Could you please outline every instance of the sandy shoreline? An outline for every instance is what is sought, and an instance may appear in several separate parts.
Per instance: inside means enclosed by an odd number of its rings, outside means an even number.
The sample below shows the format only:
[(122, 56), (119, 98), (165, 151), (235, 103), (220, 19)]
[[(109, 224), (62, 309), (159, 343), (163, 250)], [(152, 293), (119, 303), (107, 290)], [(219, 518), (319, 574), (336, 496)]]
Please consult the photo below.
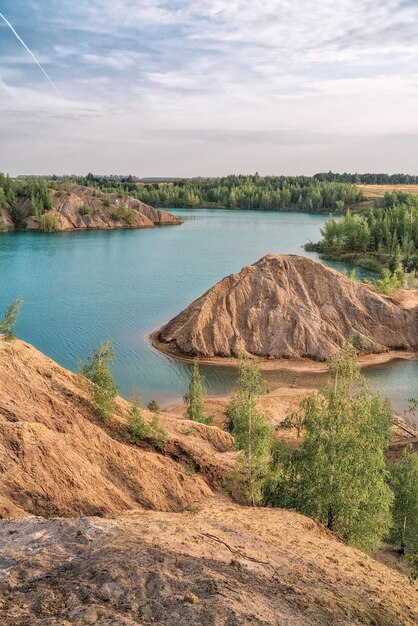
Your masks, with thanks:
[[(327, 370), (326, 362), (315, 361), (309, 358), (291, 359), (270, 359), (259, 357), (255, 357), (260, 370), (264, 371), (293, 373), (298, 374), (325, 374)], [(377, 366), (398, 360), (418, 360), (418, 352), (399, 350), (400, 351), (393, 350), (382, 353), (359, 356), (358, 360), (359, 364), (362, 369), (370, 367)], [(193, 363), (196, 357), (187, 356), (172, 349), (158, 338), (159, 330), (153, 332), (150, 336), (151, 343), (154, 348), (180, 362), (189, 363)], [(223, 367), (236, 367), (238, 363), (238, 359), (233, 357), (199, 357), (197, 359), (200, 365)]]

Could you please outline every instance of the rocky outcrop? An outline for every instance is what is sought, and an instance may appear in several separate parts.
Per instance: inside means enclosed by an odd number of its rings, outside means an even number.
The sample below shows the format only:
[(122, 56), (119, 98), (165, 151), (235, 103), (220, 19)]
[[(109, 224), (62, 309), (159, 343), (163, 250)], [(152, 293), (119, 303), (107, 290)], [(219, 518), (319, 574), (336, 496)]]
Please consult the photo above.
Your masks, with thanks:
[(235, 357), (242, 352), (273, 359), (306, 357), (317, 360), (324, 360), (334, 351), (343, 347), (350, 337), (362, 354), (380, 353), (391, 350), (418, 350), (418, 298), (415, 306), (405, 306), (375, 293), (366, 285), (354, 282), (335, 271), (306, 257), (291, 255), (268, 255), (253, 265), (243, 268), (241, 272), (227, 277), (208, 291), (167, 324), (155, 335), (157, 347), (179, 355), (203, 357)]
[[(143, 228), (166, 225), (177, 225), (182, 223), (180, 219), (166, 211), (158, 210), (130, 196), (121, 197), (114, 193), (106, 194), (98, 190), (73, 184), (69, 187), (49, 191), (52, 207), (39, 218), (31, 215), (29, 199), (24, 197), (20, 202), (20, 211), (27, 230), (55, 230), (63, 231), (85, 229)], [(15, 228), (8, 209), (2, 209), (0, 216), (0, 225), (7, 230)]]
[[(140, 448), (128, 442), (126, 427), (129, 405), (123, 398), (117, 398), (114, 417), (105, 424), (95, 419), (88, 392), (89, 381), (64, 369), (29, 345), (20, 341), (0, 342), (0, 518), (19, 517), (29, 514), (46, 516), (91, 515), (111, 515), (135, 508), (167, 510), (179, 510), (213, 493), (213, 489), (219, 488), (226, 473), (231, 469), (234, 458), (232, 438), (227, 432), (196, 423), (191, 430), (189, 421), (161, 415), (161, 421), (168, 433), (168, 442), (163, 455), (146, 446)], [(151, 419), (151, 413), (144, 411), (146, 419)], [(191, 474), (190, 465), (196, 470)]]
[(111, 519), (86, 518), (61, 520), (25, 519), (0, 523), (0, 623), (4, 626), (111, 626), (131, 626), (151, 624), (169, 626), (358, 626), (412, 626), (418, 624), (418, 594), (405, 576), (390, 569), (355, 549), (345, 546), (318, 524), (296, 513), (277, 509), (243, 508), (219, 499), (212, 499), (181, 513), (148, 512)]

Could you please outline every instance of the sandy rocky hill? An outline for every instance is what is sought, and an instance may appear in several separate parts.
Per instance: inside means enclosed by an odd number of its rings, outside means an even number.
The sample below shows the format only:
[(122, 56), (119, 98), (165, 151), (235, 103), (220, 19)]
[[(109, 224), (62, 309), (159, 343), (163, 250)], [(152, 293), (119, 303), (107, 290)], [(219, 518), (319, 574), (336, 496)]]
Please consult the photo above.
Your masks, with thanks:
[(410, 292), (409, 299), (402, 304), (375, 293), (367, 286), (350, 280), (337, 272), (308, 258), (294, 255), (275, 255), (269, 254), (253, 265), (243, 268), (239, 274), (234, 274), (222, 280), (162, 328), (154, 337), (157, 347), (178, 355), (206, 357), (234, 357), (243, 352), (271, 359), (306, 357), (322, 361), (334, 351), (343, 347), (350, 337), (362, 354), (382, 353), (391, 350), (416, 350), (418, 346), (418, 292)]
[[(53, 208), (45, 213), (49, 216), (56, 216), (61, 231), (85, 229), (145, 228), (166, 225), (177, 225), (182, 223), (180, 219), (166, 211), (156, 209), (136, 199), (129, 196), (120, 197), (115, 193), (106, 194), (94, 189), (74, 184), (66, 190), (50, 190), (49, 194)], [(40, 219), (30, 216), (29, 199), (22, 199), (20, 206), (21, 211), (26, 223), (26, 229), (36, 231), (42, 228)], [(5, 228), (12, 230), (14, 226), (9, 210), (3, 208), (0, 212), (0, 224)]]
[(172, 626), (317, 625), (411, 626), (418, 622), (418, 594), (403, 575), (344, 545), (317, 523), (290, 511), (242, 508), (230, 502), (223, 496), (223, 480), (235, 462), (231, 436), (219, 429), (188, 422), (179, 416), (162, 414), (161, 419), (169, 434), (165, 454), (129, 444), (124, 429), (129, 405), (118, 398), (114, 419), (104, 425), (94, 419), (88, 396), (88, 381), (64, 369), (24, 342), (0, 343), (0, 620), (1, 626), (127, 626), (151, 624)]

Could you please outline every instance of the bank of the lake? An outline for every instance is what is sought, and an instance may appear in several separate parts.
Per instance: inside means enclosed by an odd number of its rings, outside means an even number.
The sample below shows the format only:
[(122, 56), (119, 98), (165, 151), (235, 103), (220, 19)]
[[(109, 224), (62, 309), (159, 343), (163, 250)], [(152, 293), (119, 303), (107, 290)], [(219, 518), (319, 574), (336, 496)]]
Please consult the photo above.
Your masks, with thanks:
[[(107, 337), (112, 341), (117, 352), (113, 370), (125, 396), (135, 385), (145, 401), (155, 398), (164, 404), (179, 400), (186, 389), (189, 377), (189, 364), (177, 362), (159, 353), (150, 344), (149, 335), (222, 278), (256, 261), (267, 253), (287, 253), (304, 254), (303, 243), (317, 240), (327, 216), (301, 213), (188, 209), (172, 211), (184, 220), (184, 225), (174, 228), (135, 230), (76, 232), (51, 234), (15, 233), (2, 234), (0, 238), (0, 258), (1, 276), (0, 307), (2, 312), (18, 295), (25, 300), (17, 326), (18, 335), (67, 368), (76, 370), (78, 359), (83, 358)], [(418, 364), (415, 374), (401, 363), (383, 366), (382, 379), (389, 394), (405, 386), (408, 397), (418, 393)], [(207, 388), (211, 394), (224, 394), (230, 390), (235, 380), (235, 371), (231, 368), (203, 367)], [(336, 269), (351, 269), (350, 265), (329, 262)], [(315, 253), (306, 254), (312, 258), (318, 258)]]

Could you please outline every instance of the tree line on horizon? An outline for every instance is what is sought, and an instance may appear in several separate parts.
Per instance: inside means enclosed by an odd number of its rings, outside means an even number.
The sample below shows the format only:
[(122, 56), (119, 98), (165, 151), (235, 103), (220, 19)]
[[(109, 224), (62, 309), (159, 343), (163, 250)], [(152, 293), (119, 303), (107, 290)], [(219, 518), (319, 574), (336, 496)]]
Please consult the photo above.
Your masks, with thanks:
[(196, 208), (201, 207), (274, 210), (298, 210), (311, 212), (332, 211), (341, 211), (364, 200), (363, 192), (353, 184), (339, 182), (319, 181), (312, 177), (301, 176), (293, 177), (284, 176), (234, 175), (218, 178), (194, 178), (175, 181), (168, 183), (156, 182), (138, 185), (132, 177), (123, 178), (117, 185), (108, 179), (97, 178), (90, 174), (85, 177), (78, 178), (76, 182), (83, 185), (95, 186), (104, 192), (123, 192), (153, 206), (171, 208)]

